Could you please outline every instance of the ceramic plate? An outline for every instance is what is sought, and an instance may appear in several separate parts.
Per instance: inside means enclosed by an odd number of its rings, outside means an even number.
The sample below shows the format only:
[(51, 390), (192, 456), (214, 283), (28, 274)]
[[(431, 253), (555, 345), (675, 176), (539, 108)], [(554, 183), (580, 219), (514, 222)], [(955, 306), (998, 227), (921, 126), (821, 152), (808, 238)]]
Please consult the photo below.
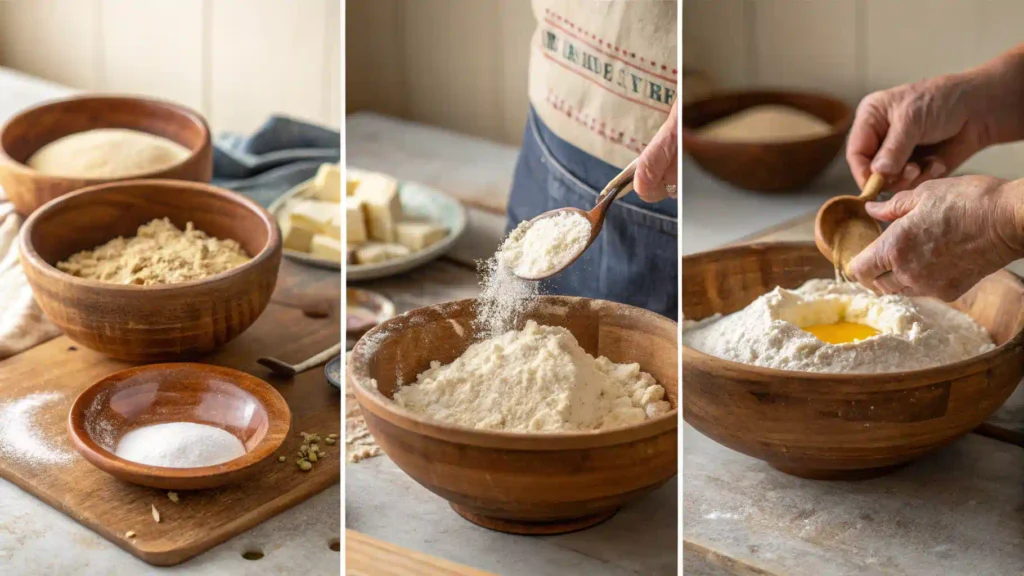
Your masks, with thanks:
[[(289, 215), (288, 202), (293, 198), (304, 198), (309, 196), (313, 189), (313, 178), (296, 186), (277, 199), (269, 206), (268, 210), (278, 222), (282, 229), (281, 223)], [(340, 262), (318, 258), (306, 253), (288, 249), (282, 250), (286, 257), (318, 267), (339, 270), (341, 266)]]
[(404, 215), (417, 219), (433, 222), (448, 228), (449, 233), (445, 238), (421, 251), (415, 252), (407, 256), (375, 264), (361, 265), (348, 265), (346, 271), (346, 279), (350, 281), (371, 280), (396, 275), (410, 270), (442, 256), (450, 249), (465, 230), (467, 218), (465, 209), (458, 200), (442, 192), (415, 182), (400, 182), (399, 195)]
[(325, 368), (325, 374), (328, 381), (331, 385), (340, 390), (341, 388), (341, 356), (339, 355), (328, 362)]

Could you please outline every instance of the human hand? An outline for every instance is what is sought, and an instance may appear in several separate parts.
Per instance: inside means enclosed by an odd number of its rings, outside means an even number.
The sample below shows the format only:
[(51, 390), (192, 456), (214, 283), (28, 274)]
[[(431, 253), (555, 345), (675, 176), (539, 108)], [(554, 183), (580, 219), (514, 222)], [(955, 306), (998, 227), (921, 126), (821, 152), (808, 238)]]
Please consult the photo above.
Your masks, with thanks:
[(933, 296), (949, 302), (958, 298), (983, 278), (1024, 255), (1024, 228), (1020, 227), (1024, 195), (1019, 182), (1008, 182), (987, 176), (966, 176), (928, 181), (914, 189), (899, 192), (888, 201), (866, 203), (867, 213), (876, 219), (892, 223), (884, 233), (849, 263), (847, 273), (863, 285), (880, 293), (898, 293), (910, 296)]
[(654, 203), (668, 197), (677, 198), (678, 170), (678, 121), (679, 99), (677, 98), (671, 109), (669, 116), (653, 138), (640, 155), (634, 179), (634, 187), (638, 195), (645, 201)]

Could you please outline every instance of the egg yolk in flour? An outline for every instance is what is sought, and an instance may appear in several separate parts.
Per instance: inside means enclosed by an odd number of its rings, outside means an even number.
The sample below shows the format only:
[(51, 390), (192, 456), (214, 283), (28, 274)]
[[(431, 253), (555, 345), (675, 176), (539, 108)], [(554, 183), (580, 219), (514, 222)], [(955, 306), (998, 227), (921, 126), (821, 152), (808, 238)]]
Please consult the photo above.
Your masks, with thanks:
[(836, 323), (824, 324), (820, 324), (803, 327), (802, 330), (810, 333), (822, 341), (831, 344), (840, 344), (851, 343), (866, 339), (879, 334), (879, 331), (869, 326), (862, 324), (844, 321), (834, 322)]

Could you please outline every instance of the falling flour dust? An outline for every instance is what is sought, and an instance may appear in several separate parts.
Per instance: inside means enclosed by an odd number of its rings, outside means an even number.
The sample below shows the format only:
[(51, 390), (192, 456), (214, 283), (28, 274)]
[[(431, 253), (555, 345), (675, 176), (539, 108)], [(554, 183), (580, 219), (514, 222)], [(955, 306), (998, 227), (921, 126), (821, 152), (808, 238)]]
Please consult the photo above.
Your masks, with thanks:
[[(39, 425), (40, 414), (43, 409), (62, 400), (63, 396), (56, 392), (40, 392), (16, 399), (0, 405), (0, 458), (17, 460), (26, 463), (37, 463), (59, 465), (71, 463), (74, 453), (61, 442), (44, 434)], [(63, 441), (65, 434), (61, 426), (58, 438)]]

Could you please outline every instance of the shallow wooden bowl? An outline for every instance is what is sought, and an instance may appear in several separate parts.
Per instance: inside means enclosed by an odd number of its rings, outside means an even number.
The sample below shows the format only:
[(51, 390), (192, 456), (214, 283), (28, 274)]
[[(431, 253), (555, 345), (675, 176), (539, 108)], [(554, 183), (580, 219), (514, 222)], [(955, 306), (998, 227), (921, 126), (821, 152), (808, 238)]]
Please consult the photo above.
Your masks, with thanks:
[[(790, 191), (807, 185), (824, 171), (839, 152), (852, 123), (853, 111), (845, 102), (823, 94), (783, 91), (745, 91), (716, 94), (684, 105), (682, 111), (682, 131), (684, 151), (705, 170), (720, 179), (740, 188), (766, 192)], [(739, 143), (714, 141), (701, 137), (697, 132), (699, 128), (713, 121), (755, 106), (768, 104), (789, 106), (817, 116), (831, 125), (831, 133), (821, 137), (776, 143)]]
[(25, 165), (29, 158), (43, 146), (70, 134), (101, 128), (120, 128), (138, 130), (170, 139), (189, 149), (192, 153), (185, 160), (168, 168), (137, 175), (132, 178), (170, 179), (204, 182), (211, 181), (213, 156), (209, 129), (203, 117), (188, 108), (164, 101), (135, 97), (111, 96), (82, 96), (48, 102), (21, 112), (11, 118), (0, 130), (0, 185), (19, 213), (25, 217), (50, 200), (81, 188), (111, 181), (103, 179), (70, 178), (40, 174)]
[[(72, 405), (68, 420), (68, 428), (72, 443), (85, 459), (102, 470), (124, 481), (161, 489), (180, 490), (206, 489), (241, 481), (258, 471), (258, 464), (274, 454), (286, 438), (290, 427), (291, 414), (285, 399), (269, 384), (244, 372), (217, 366), (188, 363), (150, 365), (130, 368), (105, 377), (82, 392)], [(236, 436), (245, 446), (246, 455), (218, 465), (195, 468), (172, 468), (139, 464), (113, 455), (117, 444), (126, 433), (143, 426), (184, 421), (218, 427)]]
[[(371, 434), (387, 455), (418, 483), (450, 502), (456, 512), (476, 524), (500, 531), (525, 534), (554, 534), (586, 528), (612, 516), (620, 506), (657, 488), (677, 474), (677, 411), (633, 426), (603, 432), (536, 434), (508, 433), (472, 429), (439, 423), (401, 410), (390, 401), (398, 382), (410, 383), (435, 360), (448, 364), (462, 354), (473, 341), (473, 300), (463, 300), (414, 310), (384, 323), (367, 333), (354, 348), (347, 368), (352, 387)], [(675, 408), (678, 391), (678, 348), (677, 323), (659, 315), (623, 304), (580, 298), (547, 296), (526, 316), (542, 324), (567, 327), (591, 355), (604, 355), (617, 362), (636, 362), (666, 388), (668, 399)]]
[[(28, 218), (19, 236), (21, 262), (36, 299), (48, 317), (70, 338), (89, 348), (118, 359), (135, 362), (183, 359), (212, 351), (243, 333), (264, 310), (274, 289), (281, 257), (280, 230), (268, 212), (244, 196), (206, 184), (165, 180), (138, 180), (104, 184), (77, 191), (47, 203)], [(93, 248), (119, 236), (135, 236), (138, 227), (156, 218), (167, 217), (181, 229), (191, 220), (196, 228), (218, 238), (236, 239), (253, 259), (238, 268), (200, 280), (161, 286), (120, 285), (83, 279), (60, 271), (54, 265), (77, 252)]]
[[(727, 361), (683, 346), (684, 419), (699, 431), (726, 446), (764, 461), (787, 473), (810, 478), (837, 479), (868, 477), (883, 474), (954, 441), (986, 420), (1016, 388), (1024, 372), (1024, 282), (1002, 270), (985, 279), (952, 305), (970, 315), (990, 333), (998, 348), (977, 357), (941, 367), (887, 374), (827, 374), (776, 370)], [(811, 243), (767, 243), (728, 248), (683, 258), (683, 312), (686, 319), (698, 320), (716, 313), (728, 314), (739, 310), (775, 287), (795, 288), (812, 278), (834, 278), (834, 268)]]

